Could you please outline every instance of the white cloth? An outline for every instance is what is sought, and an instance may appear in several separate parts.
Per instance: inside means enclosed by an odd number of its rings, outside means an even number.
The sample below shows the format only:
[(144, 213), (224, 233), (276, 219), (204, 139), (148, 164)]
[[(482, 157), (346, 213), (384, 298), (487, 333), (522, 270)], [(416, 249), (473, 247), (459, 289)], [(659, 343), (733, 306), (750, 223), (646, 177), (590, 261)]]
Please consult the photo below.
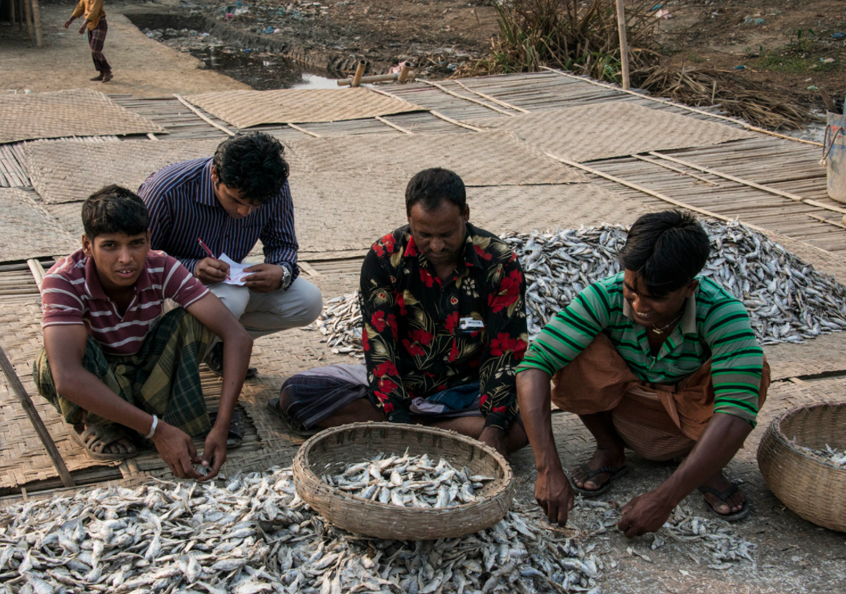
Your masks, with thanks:
[(245, 286), (235, 286), (222, 283), (209, 286), (209, 290), (218, 297), (227, 308), (238, 319), (253, 338), (270, 334), (287, 329), (305, 326), (313, 322), (319, 315), (322, 309), (322, 297), (319, 289), (313, 284), (299, 276), (286, 291), (281, 289), (267, 293), (254, 292)]

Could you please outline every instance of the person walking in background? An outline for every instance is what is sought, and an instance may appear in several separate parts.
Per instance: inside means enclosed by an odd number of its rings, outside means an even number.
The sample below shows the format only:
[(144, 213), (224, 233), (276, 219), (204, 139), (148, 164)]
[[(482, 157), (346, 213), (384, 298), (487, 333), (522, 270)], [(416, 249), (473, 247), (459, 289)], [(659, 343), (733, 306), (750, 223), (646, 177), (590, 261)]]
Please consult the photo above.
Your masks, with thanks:
[(104, 44), (108, 29), (105, 13), (103, 9), (103, 0), (80, 0), (73, 12), (71, 18), (64, 23), (64, 27), (68, 29), (73, 21), (84, 15), (84, 21), (79, 30), (80, 35), (88, 30), (88, 39), (94, 65), (99, 74), (90, 80), (95, 81), (109, 82), (113, 77), (111, 68), (103, 53)]

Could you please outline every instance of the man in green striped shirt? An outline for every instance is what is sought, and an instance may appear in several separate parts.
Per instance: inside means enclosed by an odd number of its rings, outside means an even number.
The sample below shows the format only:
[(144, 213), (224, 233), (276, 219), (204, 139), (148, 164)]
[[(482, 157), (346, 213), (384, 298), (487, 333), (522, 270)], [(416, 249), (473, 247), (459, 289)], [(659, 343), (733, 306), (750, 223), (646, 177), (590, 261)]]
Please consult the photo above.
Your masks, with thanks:
[[(769, 383), (769, 370), (742, 304), (710, 279), (698, 277), (710, 253), (708, 236), (694, 217), (675, 210), (645, 215), (634, 224), (618, 257), (625, 271), (589, 286), (549, 323), (533, 343), (518, 370), (517, 388), (520, 412), (535, 455), (538, 471), (535, 496), (551, 521), (565, 526), (575, 490), (588, 497), (602, 494), (626, 471), (624, 450), (626, 446), (648, 460), (665, 460), (687, 456), (672, 476), (659, 487), (632, 500), (625, 506), (618, 526), (629, 538), (659, 529), (682, 499), (698, 487), (713, 510), (724, 519), (737, 520), (748, 514), (748, 501), (721, 471), (734, 456), (754, 426)], [(561, 409), (578, 414), (598, 443), (592, 459), (574, 469), (568, 483), (554, 444), (551, 425), (551, 400)]]

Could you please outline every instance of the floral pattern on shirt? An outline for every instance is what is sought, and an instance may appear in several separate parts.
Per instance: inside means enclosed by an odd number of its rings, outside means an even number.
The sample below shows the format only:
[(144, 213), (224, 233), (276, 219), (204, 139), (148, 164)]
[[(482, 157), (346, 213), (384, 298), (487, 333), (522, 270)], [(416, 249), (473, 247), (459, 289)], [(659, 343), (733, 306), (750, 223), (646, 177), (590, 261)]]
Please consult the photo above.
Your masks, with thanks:
[[(487, 424), (507, 431), (517, 412), (515, 369), (525, 355), (528, 339), (525, 311), (525, 280), (519, 263), (509, 246), (492, 234), (468, 224), (464, 253), (450, 280), (441, 281), (434, 268), (416, 247), (407, 225), (374, 242), (363, 264), (360, 283), (363, 324), (362, 337), (370, 386), (374, 399), (391, 422), (411, 422), (409, 408), (412, 399), (471, 382), (480, 382), (481, 408)], [(462, 317), (484, 321), (484, 330), (462, 331), (459, 324)]]

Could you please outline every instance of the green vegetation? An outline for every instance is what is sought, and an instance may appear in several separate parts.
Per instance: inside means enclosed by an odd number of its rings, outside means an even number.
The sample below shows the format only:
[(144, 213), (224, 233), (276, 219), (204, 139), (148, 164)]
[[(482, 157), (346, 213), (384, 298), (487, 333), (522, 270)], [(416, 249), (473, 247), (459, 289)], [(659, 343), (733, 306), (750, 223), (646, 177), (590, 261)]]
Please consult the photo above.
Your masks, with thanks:
[[(584, 3), (579, 0), (507, 0), (493, 4), (497, 10), (500, 33), (493, 41), (491, 52), (475, 66), (477, 71), (496, 73), (535, 71), (544, 65), (556, 67), (589, 75), (597, 79), (618, 82), (621, 78), (621, 62), (614, 0), (594, 0)], [(648, 64), (656, 54), (651, 34), (655, 19), (650, 17), (645, 6), (627, 11), (627, 26), (631, 66), (633, 70)]]
[(842, 65), (836, 60), (828, 63), (820, 61), (820, 57), (803, 56), (799, 56), (787, 54), (782, 55), (776, 52), (772, 52), (759, 59), (755, 64), (755, 68), (762, 70), (799, 74), (813, 72), (822, 72), (835, 71), (841, 69)]
[(822, 72), (837, 71), (843, 67), (837, 60), (829, 62), (822, 62), (826, 58), (824, 50), (818, 46), (819, 37), (813, 29), (796, 29), (791, 31), (789, 43), (781, 50), (762, 53), (760, 59), (755, 63), (755, 67), (761, 70), (798, 74), (804, 74), (814, 72)]

